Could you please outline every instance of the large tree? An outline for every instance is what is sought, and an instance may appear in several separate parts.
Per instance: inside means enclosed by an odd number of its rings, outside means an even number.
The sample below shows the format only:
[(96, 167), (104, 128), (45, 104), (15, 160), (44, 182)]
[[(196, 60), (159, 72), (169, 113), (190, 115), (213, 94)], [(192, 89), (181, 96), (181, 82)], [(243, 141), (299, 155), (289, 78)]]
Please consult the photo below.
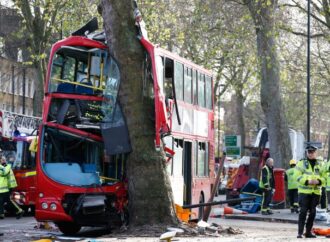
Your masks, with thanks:
[(134, 9), (132, 0), (102, 0), (100, 8), (104, 21), (104, 27), (110, 52), (115, 58), (119, 64), (121, 76), (121, 83), (119, 93), (119, 101), (122, 106), (126, 118), (133, 151), (129, 156), (127, 166), (130, 223), (133, 225), (141, 225), (152, 224), (165, 225), (172, 224), (177, 222), (173, 205), (172, 193), (169, 179), (166, 172), (166, 166), (163, 152), (157, 152), (154, 147), (154, 122), (149, 118), (153, 107), (142, 96), (144, 51), (137, 38), (137, 34), (133, 14)]
[(278, 32), (275, 22), (275, 15), (277, 7), (277, 0), (260, 0), (256, 1), (245, 1), (248, 7), (255, 24), (258, 56), (260, 66), (261, 86), (261, 105), (264, 112), (269, 136), (270, 152), (275, 161), (275, 166), (282, 167), (292, 158), (292, 154), (290, 148), (289, 132), (281, 97), (280, 78), (280, 67), (277, 53), (276, 36)]

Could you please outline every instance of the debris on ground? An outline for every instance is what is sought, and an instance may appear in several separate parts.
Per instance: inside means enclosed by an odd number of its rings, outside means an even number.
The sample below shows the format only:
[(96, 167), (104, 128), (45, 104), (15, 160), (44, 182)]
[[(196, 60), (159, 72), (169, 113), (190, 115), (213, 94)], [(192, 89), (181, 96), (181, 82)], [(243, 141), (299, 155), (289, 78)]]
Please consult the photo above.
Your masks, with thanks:
[(161, 241), (166, 240), (168, 242), (170, 242), (172, 238), (174, 238), (176, 236), (176, 232), (175, 231), (171, 231), (169, 232), (163, 233), (160, 237), (160, 239)]

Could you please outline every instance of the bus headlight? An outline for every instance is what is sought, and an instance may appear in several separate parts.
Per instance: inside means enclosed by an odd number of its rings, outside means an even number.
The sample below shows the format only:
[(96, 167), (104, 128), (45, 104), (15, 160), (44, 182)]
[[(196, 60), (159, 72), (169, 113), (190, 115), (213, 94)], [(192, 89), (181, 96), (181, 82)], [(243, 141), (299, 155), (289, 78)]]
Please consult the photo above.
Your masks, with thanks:
[(47, 209), (48, 208), (48, 204), (44, 202), (41, 204), (42, 209)]
[(43, 193), (39, 193), (39, 197), (41, 198), (45, 196), (44, 195)]
[(50, 210), (54, 211), (58, 208), (57, 207), (55, 203), (51, 203), (50, 206)]

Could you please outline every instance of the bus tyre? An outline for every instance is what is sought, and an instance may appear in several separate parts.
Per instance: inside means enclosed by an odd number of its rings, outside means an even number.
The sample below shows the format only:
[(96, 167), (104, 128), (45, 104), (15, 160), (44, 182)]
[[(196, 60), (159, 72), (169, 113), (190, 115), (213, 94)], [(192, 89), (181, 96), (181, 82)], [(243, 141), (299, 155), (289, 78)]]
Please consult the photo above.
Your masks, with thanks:
[(61, 223), (56, 223), (57, 226), (61, 232), (65, 235), (74, 235), (78, 233), (80, 231), (81, 227), (81, 226), (75, 223), (67, 222), (59, 222)]
[[(203, 219), (204, 209), (204, 208), (202, 205), (200, 208), (199, 206), (198, 213), (198, 219), (201, 220)], [(204, 197), (202, 193), (201, 193), (199, 199), (199, 203), (201, 203), (199, 204), (204, 203)]]

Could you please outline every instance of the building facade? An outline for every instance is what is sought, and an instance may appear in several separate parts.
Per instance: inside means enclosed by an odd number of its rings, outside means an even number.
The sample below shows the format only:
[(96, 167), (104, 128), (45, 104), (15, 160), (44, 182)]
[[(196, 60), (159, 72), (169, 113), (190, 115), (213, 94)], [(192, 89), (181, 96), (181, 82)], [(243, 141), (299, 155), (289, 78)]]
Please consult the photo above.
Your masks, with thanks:
[(11, 61), (3, 57), (0, 57), (0, 109), (10, 111), (21, 114), (33, 116), (33, 99), (35, 92), (35, 88), (37, 77), (36, 73), (34, 69), (30, 67), (26, 67), (21, 63)]

